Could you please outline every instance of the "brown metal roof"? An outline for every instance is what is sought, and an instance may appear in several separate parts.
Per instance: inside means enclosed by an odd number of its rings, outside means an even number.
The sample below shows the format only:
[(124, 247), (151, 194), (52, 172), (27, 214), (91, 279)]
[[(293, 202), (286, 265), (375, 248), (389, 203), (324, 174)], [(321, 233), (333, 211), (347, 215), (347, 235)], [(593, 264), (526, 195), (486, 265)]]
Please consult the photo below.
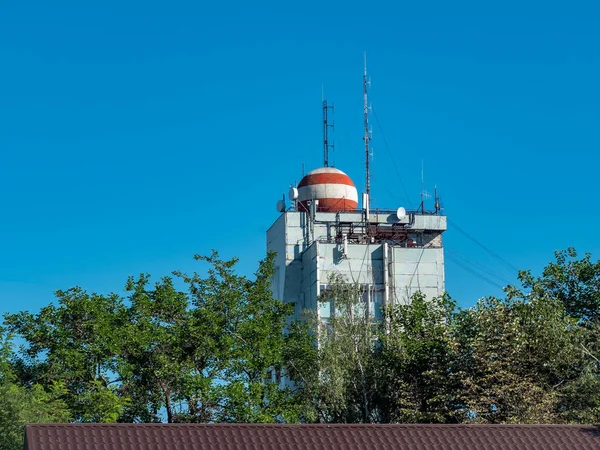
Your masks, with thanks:
[(222, 424), (208, 425), (194, 424), (36, 424), (27, 426), (25, 450), (280, 450), (397, 450), (524, 450), (577, 450), (600, 449), (600, 427), (567, 425), (268, 425)]

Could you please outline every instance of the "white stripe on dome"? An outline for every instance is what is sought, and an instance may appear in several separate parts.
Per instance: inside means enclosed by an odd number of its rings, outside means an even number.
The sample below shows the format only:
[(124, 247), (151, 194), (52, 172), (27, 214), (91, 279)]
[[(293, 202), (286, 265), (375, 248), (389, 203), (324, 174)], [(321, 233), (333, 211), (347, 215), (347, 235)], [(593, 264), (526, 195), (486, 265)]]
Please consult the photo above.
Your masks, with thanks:
[(307, 176), (310, 175), (320, 174), (327, 173), (332, 173), (346, 175), (347, 177), (347, 174), (346, 174), (340, 170), (332, 167), (322, 167), (324, 168), (320, 168), (313, 170), (306, 174)]
[(358, 202), (358, 196), (356, 187), (344, 184), (327, 184), (317, 184), (300, 187), (298, 190), (299, 192), (298, 200), (301, 201), (317, 199), (340, 199), (344, 198), (348, 200)]

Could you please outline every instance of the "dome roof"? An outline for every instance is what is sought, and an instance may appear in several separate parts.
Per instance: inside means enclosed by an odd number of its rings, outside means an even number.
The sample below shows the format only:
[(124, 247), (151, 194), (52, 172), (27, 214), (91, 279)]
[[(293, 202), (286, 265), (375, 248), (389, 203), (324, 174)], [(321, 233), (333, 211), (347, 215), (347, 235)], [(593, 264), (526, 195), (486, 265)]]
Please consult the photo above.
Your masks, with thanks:
[(315, 200), (319, 200), (318, 211), (324, 212), (355, 211), (358, 205), (358, 196), (356, 187), (350, 178), (343, 172), (335, 168), (329, 167), (324, 167), (312, 171), (305, 175), (298, 186), (298, 201), (302, 210), (308, 210), (308, 201)]

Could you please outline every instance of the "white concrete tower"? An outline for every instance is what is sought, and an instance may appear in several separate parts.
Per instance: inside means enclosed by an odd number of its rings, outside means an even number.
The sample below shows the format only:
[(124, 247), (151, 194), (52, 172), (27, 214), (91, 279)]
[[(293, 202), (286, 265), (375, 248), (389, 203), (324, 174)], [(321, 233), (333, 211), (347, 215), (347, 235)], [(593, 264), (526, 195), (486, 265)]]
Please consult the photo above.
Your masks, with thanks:
[(339, 170), (328, 167), (315, 170), (307, 174), (297, 186), (290, 189), (291, 208), (286, 209), (280, 200), (279, 207), (280, 215), (267, 232), (267, 249), (276, 253), (273, 289), (275, 298), (295, 305), (295, 317), (300, 318), (304, 309), (316, 310), (321, 319), (327, 320), (331, 313), (329, 304), (318, 302), (318, 297), (326, 287), (331, 274), (340, 274), (349, 282), (359, 284), (364, 290), (364, 298), (370, 314), (375, 318), (381, 317), (381, 307), (387, 304), (409, 302), (413, 293), (420, 291), (429, 298), (442, 295), (445, 291), (442, 234), (447, 228), (446, 218), (437, 211), (427, 212), (424, 207), (417, 211), (406, 211), (402, 208), (391, 210), (369, 210), (368, 200), (363, 202), (362, 210), (357, 210), (358, 202), (356, 189), (350, 178)]
[(365, 166), (365, 192), (362, 197), (362, 210), (358, 210), (358, 193), (350, 177), (338, 169), (328, 166), (329, 136), (328, 110), (334, 108), (323, 99), (324, 167), (309, 172), (297, 186), (290, 189), (291, 208), (287, 208), (283, 199), (278, 202), (279, 217), (267, 232), (267, 249), (276, 253), (275, 268), (272, 287), (275, 298), (295, 305), (295, 318), (300, 318), (304, 309), (316, 311), (321, 319), (327, 320), (332, 312), (329, 303), (318, 301), (319, 295), (325, 290), (332, 275), (340, 275), (348, 282), (361, 287), (369, 316), (380, 319), (383, 306), (396, 303), (407, 303), (415, 292), (419, 291), (429, 298), (444, 295), (445, 289), (442, 234), (447, 228), (446, 217), (439, 214), (439, 205), (436, 197), (434, 211), (426, 212), (423, 192), (420, 210), (407, 211), (403, 208), (384, 210), (370, 208), (370, 143), (372, 135), (369, 123), (370, 106), (368, 99), (368, 81), (365, 55), (363, 87)]

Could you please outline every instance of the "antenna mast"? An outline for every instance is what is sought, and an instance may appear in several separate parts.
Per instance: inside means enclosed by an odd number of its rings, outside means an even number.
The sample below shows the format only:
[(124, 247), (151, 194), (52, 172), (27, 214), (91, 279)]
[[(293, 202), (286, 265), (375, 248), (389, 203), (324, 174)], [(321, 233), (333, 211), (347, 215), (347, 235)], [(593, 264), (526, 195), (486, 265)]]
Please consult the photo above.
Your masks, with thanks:
[(365, 143), (366, 172), (366, 182), (365, 186), (367, 198), (367, 202), (370, 202), (370, 180), (369, 143), (372, 138), (371, 133), (369, 128), (368, 117), (369, 113), (368, 96), (367, 88), (369, 83), (367, 79), (366, 51), (364, 57), (364, 64), (363, 87), (364, 109), (364, 135), (363, 139)]
[(329, 143), (328, 136), (330, 127), (333, 131), (334, 125), (328, 123), (328, 110), (331, 109), (333, 113), (334, 105), (328, 105), (327, 100), (323, 100), (323, 131), (324, 153), (324, 167), (329, 167), (329, 151), (330, 147), (333, 151), (334, 145)]

